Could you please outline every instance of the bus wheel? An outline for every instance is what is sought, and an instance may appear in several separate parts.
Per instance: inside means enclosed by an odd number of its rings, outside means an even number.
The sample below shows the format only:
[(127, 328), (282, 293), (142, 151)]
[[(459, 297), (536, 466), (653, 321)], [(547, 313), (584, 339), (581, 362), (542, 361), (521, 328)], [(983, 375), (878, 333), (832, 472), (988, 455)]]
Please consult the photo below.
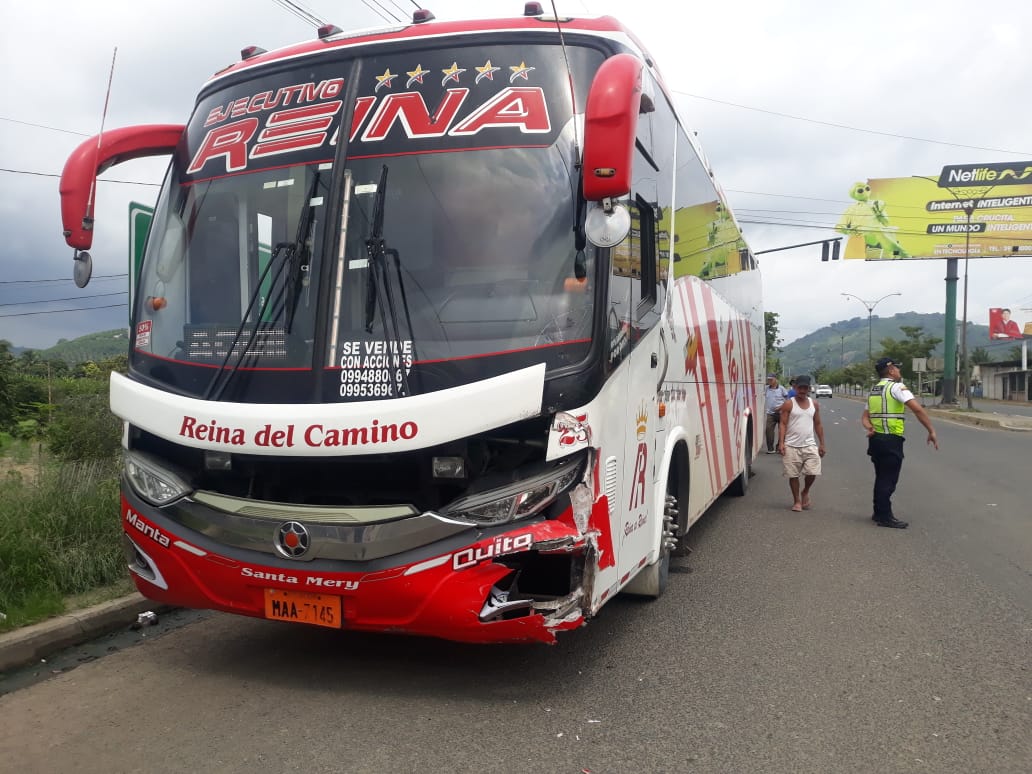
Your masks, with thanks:
[(731, 483), (727, 490), (730, 495), (737, 497), (741, 497), (747, 494), (749, 486), (749, 479), (752, 474), (752, 428), (750, 423), (746, 433), (746, 438), (743, 451), (744, 456), (742, 470), (738, 477)]
[(670, 550), (664, 547), (661, 551), (660, 557), (653, 564), (645, 566), (622, 590), (626, 594), (654, 599), (658, 599), (664, 592), (668, 582), (670, 563)]
[(683, 447), (679, 447), (675, 452), (668, 478), (666, 502), (667, 515), (672, 517), (675, 530), (676, 543), (672, 549), (672, 556), (679, 557), (688, 556), (691, 550), (687, 543), (690, 494), (687, 460)]

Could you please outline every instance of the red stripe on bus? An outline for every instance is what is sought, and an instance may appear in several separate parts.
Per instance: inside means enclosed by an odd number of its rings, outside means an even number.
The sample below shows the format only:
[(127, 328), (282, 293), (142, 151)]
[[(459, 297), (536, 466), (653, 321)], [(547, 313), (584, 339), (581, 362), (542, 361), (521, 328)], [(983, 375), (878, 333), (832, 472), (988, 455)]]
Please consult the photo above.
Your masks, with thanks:
[(727, 477), (721, 481), (722, 485), (730, 481), (735, 471), (731, 448), (731, 430), (728, 413), (727, 375), (725, 371), (719, 326), (716, 319), (712, 293), (708, 287), (702, 297), (708, 322), (710, 341), (714, 349), (714, 375), (716, 382), (716, 389), (719, 397), (720, 423), (725, 464), (727, 473)]
[(698, 371), (694, 376), (696, 388), (696, 397), (703, 425), (701, 429), (705, 448), (705, 459), (710, 479), (711, 491), (715, 493), (717, 489), (719, 477), (719, 471), (714, 470), (713, 465), (715, 458), (711, 446), (714, 430), (711, 413), (708, 406), (708, 394), (705, 376), (705, 356), (701, 331), (697, 322), (697, 316), (693, 291), (693, 283), (687, 281), (681, 285), (683, 305), (686, 296), (690, 311), (685, 311), (685, 318), (689, 327), (688, 335), (693, 337), (698, 343), (696, 362)]

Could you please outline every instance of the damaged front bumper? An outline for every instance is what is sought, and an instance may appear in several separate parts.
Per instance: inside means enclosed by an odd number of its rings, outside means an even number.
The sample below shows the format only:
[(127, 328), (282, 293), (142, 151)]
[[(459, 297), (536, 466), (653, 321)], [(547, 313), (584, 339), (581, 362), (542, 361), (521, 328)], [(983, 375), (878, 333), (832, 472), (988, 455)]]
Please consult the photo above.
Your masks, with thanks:
[[(305, 600), (313, 595), (331, 600), (340, 617), (308, 622), (354, 630), (405, 633), (474, 643), (554, 642), (556, 633), (583, 625), (590, 605), (594, 545), (570, 513), (556, 519), (510, 524), (489, 533), (444, 519), (411, 519), (410, 533), (398, 528), (380, 535), (392, 549), (383, 553), (384, 540), (362, 540), (363, 530), (384, 529), (382, 525), (310, 525), (303, 522), (254, 519), (245, 513), (215, 521), (197, 512), (198, 502), (160, 509), (144, 502), (123, 486), (122, 514), (128, 560), (138, 589), (146, 596), (174, 606), (214, 609), (257, 617), (275, 618), (269, 607), (270, 594)], [(293, 560), (288, 551), (307, 540), (305, 561)], [(307, 551), (318, 544), (326, 550)]]

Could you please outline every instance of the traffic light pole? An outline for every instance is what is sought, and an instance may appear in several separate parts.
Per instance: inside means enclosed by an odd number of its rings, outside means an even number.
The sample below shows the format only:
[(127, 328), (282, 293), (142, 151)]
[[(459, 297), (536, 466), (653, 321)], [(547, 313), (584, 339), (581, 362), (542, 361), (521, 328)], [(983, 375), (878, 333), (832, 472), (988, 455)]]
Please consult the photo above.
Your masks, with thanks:
[(948, 258), (947, 262), (945, 323), (944, 340), (944, 354), (942, 404), (953, 404), (957, 403), (956, 394), (957, 373), (956, 368), (956, 338), (957, 304), (958, 258)]
[(827, 246), (833, 243), (834, 251), (833, 259), (838, 260), (839, 245), (841, 237), (828, 240), (819, 240), (759, 251), (756, 251), (752, 254), (757, 255), (798, 248), (801, 247), (819, 244), (824, 245), (824, 254), (821, 260), (828, 260), (827, 255)]

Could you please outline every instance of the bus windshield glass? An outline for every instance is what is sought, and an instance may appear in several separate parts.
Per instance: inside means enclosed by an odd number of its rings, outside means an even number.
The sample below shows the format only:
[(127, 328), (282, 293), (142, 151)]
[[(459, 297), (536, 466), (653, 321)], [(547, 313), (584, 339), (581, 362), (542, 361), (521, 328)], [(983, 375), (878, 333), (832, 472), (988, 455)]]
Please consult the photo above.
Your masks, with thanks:
[[(448, 387), (543, 361), (551, 369), (575, 364), (586, 358), (592, 338), (595, 281), (592, 251), (579, 255), (575, 246), (578, 137), (572, 105), (582, 101), (602, 55), (593, 49), (570, 47), (570, 72), (558, 46), (496, 46), (345, 58), (254, 77), (203, 94), (162, 187), (139, 279), (132, 364), (137, 373), (189, 395), (215, 399), (224, 393), (219, 379), (233, 382), (224, 399), (267, 401), (376, 400)], [(360, 84), (354, 103), (343, 100), (353, 78)]]

